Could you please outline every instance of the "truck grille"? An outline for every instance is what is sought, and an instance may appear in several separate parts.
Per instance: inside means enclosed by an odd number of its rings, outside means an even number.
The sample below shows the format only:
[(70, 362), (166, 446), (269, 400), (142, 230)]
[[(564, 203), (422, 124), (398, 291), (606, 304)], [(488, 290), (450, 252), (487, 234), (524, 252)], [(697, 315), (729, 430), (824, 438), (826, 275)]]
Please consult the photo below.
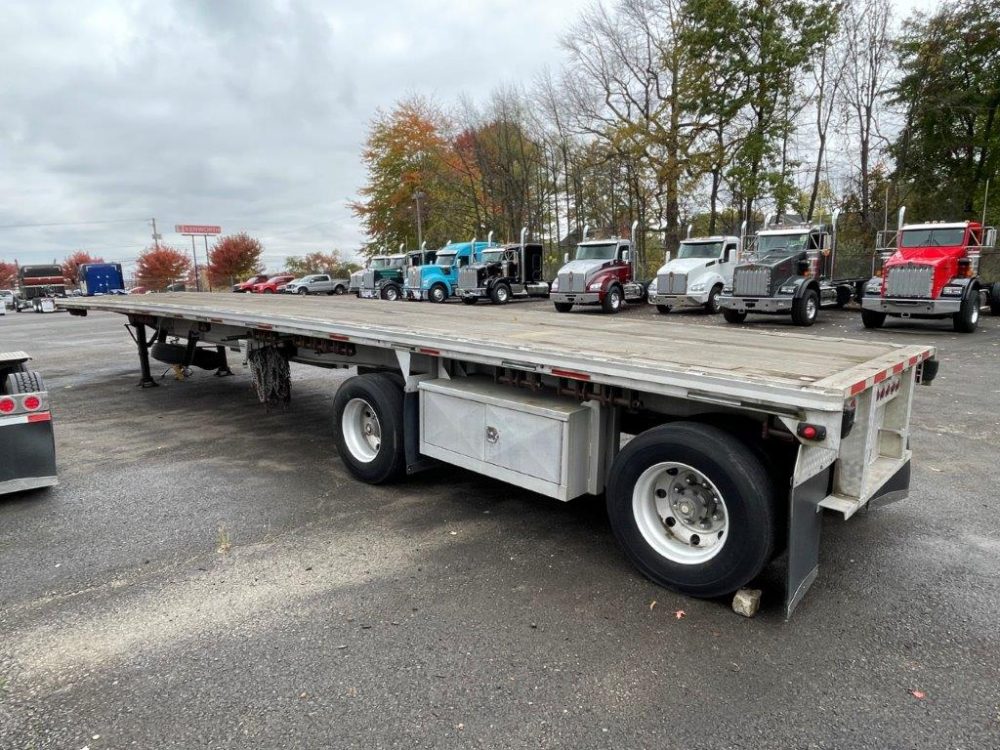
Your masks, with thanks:
[(658, 294), (685, 294), (687, 287), (687, 275), (680, 273), (671, 273), (658, 274), (657, 287)]
[(559, 292), (571, 292), (578, 293), (585, 291), (586, 279), (586, 273), (580, 272), (565, 272), (559, 274)]
[(418, 266), (408, 267), (406, 274), (406, 284), (409, 288), (416, 289), (420, 288), (421, 280), (421, 267)]
[(458, 286), (463, 289), (473, 289), (478, 287), (478, 273), (477, 269), (469, 267), (463, 267), (459, 273)]
[(930, 298), (932, 294), (933, 274), (933, 267), (924, 265), (909, 264), (889, 268), (886, 287), (886, 297)]
[(734, 269), (734, 296), (768, 296), (770, 283), (770, 269), (766, 267), (751, 266)]
[(375, 271), (365, 271), (362, 277), (362, 288), (375, 288)]

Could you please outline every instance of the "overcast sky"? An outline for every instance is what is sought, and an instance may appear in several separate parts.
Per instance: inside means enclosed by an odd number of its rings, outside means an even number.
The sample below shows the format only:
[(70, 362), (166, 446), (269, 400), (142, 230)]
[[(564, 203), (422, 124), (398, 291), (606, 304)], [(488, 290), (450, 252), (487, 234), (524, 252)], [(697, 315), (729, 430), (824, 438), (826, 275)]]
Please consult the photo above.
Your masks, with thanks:
[[(285, 256), (336, 247), (351, 253), (365, 238), (346, 205), (365, 179), (358, 154), (374, 111), (415, 92), (450, 106), (462, 92), (479, 99), (500, 83), (529, 82), (544, 66), (558, 67), (562, 56), (557, 39), (588, 0), (156, 0), (3, 0), (0, 28), (0, 259), (31, 263), (60, 260), (75, 249), (86, 249), (109, 260), (131, 261), (151, 241), (149, 219), (154, 217), (165, 242), (183, 247), (186, 239), (173, 233), (175, 223), (219, 223), (225, 233), (246, 230), (265, 241), (268, 268), (278, 271)], [(935, 0), (896, 0), (901, 12), (933, 7)]]

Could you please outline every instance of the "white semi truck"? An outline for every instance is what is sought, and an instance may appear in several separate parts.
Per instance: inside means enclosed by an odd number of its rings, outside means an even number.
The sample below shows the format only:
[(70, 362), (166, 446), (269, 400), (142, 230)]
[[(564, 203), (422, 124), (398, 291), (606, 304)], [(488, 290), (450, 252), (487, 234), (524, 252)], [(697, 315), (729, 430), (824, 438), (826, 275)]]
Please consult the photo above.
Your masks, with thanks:
[(227, 370), (225, 350), (245, 350), (258, 393), (289, 394), (288, 362), (353, 371), (338, 387), (332, 407), (336, 452), (353, 477), (372, 484), (387, 483), (442, 461), (561, 500), (604, 494), (613, 533), (635, 567), (654, 582), (693, 596), (714, 597), (731, 593), (753, 580), (774, 560), (784, 566), (784, 610), (789, 615), (818, 573), (822, 508), (849, 516), (866, 506), (907, 496), (910, 471), (910, 416), (916, 384), (929, 382), (937, 371), (934, 348), (687, 325), (667, 322), (569, 316), (503, 306), (467, 309), (459, 326), (447, 306), (409, 306), (403, 316), (388, 302), (359, 305), (341, 297), (321, 305), (295, 297), (181, 293), (150, 296), (59, 300), (75, 316), (103, 310), (126, 315), (137, 343), (143, 385), (154, 384), (149, 367), (150, 352), (175, 364)]
[(659, 313), (666, 314), (678, 307), (701, 307), (711, 314), (719, 313), (719, 298), (724, 288), (732, 283), (733, 270), (739, 261), (740, 238), (733, 236), (713, 236), (693, 238), (689, 237), (680, 243), (676, 258), (667, 257), (647, 289), (647, 302), (656, 306)]

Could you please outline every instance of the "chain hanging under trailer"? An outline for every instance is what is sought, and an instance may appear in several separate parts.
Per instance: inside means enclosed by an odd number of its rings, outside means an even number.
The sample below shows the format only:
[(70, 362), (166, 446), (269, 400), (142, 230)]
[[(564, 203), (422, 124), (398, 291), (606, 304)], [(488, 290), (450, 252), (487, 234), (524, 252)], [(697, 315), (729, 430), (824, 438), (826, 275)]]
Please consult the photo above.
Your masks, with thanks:
[(253, 387), (260, 401), (268, 407), (280, 404), (289, 404), (291, 395), (291, 382), (289, 362), (281, 350), (281, 346), (251, 338), (248, 343), (247, 363), (249, 367)]

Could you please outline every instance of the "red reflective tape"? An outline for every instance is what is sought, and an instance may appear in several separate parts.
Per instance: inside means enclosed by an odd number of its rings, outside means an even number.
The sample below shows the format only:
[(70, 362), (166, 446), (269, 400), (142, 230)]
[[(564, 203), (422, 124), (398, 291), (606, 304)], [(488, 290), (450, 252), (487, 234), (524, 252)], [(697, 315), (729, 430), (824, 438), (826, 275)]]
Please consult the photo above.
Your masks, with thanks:
[(920, 360), (920, 356), (914, 356), (909, 359), (909, 366), (913, 366), (917, 364)]
[(271, 330), (273, 329), (273, 325), (269, 324), (260, 323), (258, 326), (259, 328), (267, 330)]
[(591, 379), (589, 374), (555, 368), (552, 368), (551, 373), (556, 376), (585, 381), (589, 381)]
[(40, 413), (28, 414), (27, 419), (28, 423), (37, 422), (42, 422), (51, 421), (51, 412), (44, 412)]
[(328, 337), (333, 340), (348, 341), (350, 338), (344, 335), (331, 333), (332, 334), (328, 334)]
[(223, 323), (223, 319), (217, 318), (209, 318), (210, 323), (211, 322), (218, 323)]
[(429, 355), (434, 356), (440, 356), (440, 351), (435, 349), (427, 348), (421, 348), (423, 347), (417, 349), (418, 352)]
[(878, 373), (874, 376), (873, 381), (876, 384), (881, 382), (885, 380), (888, 376), (888, 371), (883, 371)]
[(901, 362), (893, 367), (893, 373), (896, 374), (903, 372), (904, 366)]
[(864, 391), (867, 385), (867, 381), (862, 381), (857, 383), (850, 388), (849, 393), (850, 396), (854, 396)]

